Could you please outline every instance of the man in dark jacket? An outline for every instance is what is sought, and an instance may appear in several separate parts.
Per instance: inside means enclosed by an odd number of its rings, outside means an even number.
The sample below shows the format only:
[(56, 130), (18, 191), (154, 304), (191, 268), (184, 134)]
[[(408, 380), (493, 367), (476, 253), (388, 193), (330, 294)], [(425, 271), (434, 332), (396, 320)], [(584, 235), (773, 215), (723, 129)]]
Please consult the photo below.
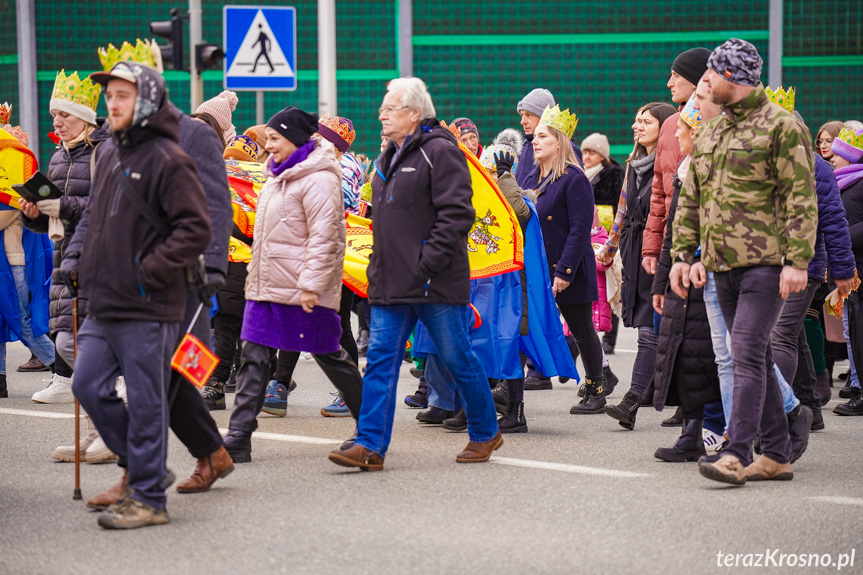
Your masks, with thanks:
[(329, 459), (336, 464), (368, 470), (381, 470), (391, 436), (397, 380), (404, 346), (418, 319), (424, 322), (464, 402), (470, 443), (455, 461), (465, 463), (487, 461), (493, 451), (502, 445), (491, 394), (483, 368), (471, 347), (468, 331), (471, 321), (467, 236), (475, 220), (469, 169), (453, 135), (440, 125), (425, 84), (417, 78), (402, 78), (391, 81), (379, 112), (384, 133), (391, 142), (375, 163), (376, 172), (372, 181), (374, 250), (369, 264), (369, 301), (372, 307), (370, 337), (356, 443), (352, 448), (332, 452)]
[[(114, 150), (100, 155), (95, 169), (87, 230), (77, 229), (76, 235), (85, 233), (79, 258), (70, 253), (64, 263), (64, 271), (71, 280), (77, 271), (81, 291), (89, 297), (88, 318), (79, 335), (79, 351), (73, 390), (110, 449), (128, 463), (125, 493), (98, 519), (101, 527), (122, 529), (167, 523), (165, 488), (168, 420), (168, 386), (171, 379), (170, 359), (176, 345), (187, 302), (184, 268), (205, 250), (211, 237), (207, 203), (192, 161), (178, 146), (179, 124), (168, 101), (164, 80), (156, 71), (140, 64), (121, 62), (108, 73), (93, 74), (92, 78), (105, 86)], [(163, 237), (129, 197), (136, 192), (168, 227), (168, 237)], [(114, 392), (114, 381), (121, 372), (127, 380), (129, 410)]]

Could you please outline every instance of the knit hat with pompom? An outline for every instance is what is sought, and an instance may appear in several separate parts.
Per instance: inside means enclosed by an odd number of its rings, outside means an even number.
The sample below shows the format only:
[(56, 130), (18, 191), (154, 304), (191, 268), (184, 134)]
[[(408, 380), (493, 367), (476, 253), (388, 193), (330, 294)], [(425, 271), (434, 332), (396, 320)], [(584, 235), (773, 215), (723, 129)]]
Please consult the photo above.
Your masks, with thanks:
[(195, 111), (196, 114), (206, 113), (215, 118), (223, 132), (225, 142), (236, 136), (236, 129), (232, 122), (232, 113), (236, 108), (238, 101), (237, 95), (232, 91), (225, 90), (215, 97), (202, 103)]

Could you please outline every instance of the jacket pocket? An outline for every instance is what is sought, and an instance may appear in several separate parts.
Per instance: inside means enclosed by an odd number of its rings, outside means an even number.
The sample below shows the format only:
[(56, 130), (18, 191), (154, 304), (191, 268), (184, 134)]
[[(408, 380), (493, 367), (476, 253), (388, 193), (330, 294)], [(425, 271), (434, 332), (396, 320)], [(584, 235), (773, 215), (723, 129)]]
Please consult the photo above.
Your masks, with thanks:
[(757, 181), (764, 182), (772, 175), (768, 167), (768, 150), (757, 146), (749, 147), (729, 147), (726, 163), (726, 170), (729, 178), (733, 180), (742, 181)]
[(401, 165), (393, 174), (383, 191), (385, 205), (396, 208), (409, 208), (415, 203), (415, 194), (419, 182), (419, 178), (416, 169), (410, 166)]

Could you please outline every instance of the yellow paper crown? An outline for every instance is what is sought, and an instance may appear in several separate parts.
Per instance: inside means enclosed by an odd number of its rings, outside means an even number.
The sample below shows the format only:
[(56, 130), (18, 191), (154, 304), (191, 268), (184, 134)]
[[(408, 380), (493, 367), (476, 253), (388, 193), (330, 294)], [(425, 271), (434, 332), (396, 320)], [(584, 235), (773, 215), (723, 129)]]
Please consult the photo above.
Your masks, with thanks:
[(795, 101), (795, 92), (793, 87), (789, 87), (786, 92), (781, 86), (777, 90), (773, 90), (768, 86), (765, 91), (769, 100), (783, 108), (790, 113), (794, 113)]
[(125, 61), (130, 61), (145, 65), (155, 69), (159, 74), (163, 72), (161, 53), (159, 47), (155, 41), (150, 41), (137, 39), (134, 46), (125, 40), (119, 49), (109, 43), (107, 48), (98, 48), (98, 54), (104, 71), (109, 72), (117, 63)]
[(694, 93), (680, 113), (680, 116), (689, 127), (694, 128), (699, 128), (703, 121), (703, 117), (700, 111), (695, 108), (696, 96)]
[(863, 150), (863, 130), (858, 132), (844, 125), (837, 138), (859, 150)]
[(575, 114), (570, 113), (568, 109), (561, 111), (559, 105), (553, 107), (547, 106), (542, 115), (539, 124), (545, 125), (557, 129), (571, 139), (577, 126), (578, 120)]
[(12, 106), (8, 102), (4, 102), (0, 107), (0, 126), (10, 124), (11, 120), (11, 114)]
[(82, 81), (79, 77), (76, 71), (69, 76), (65, 75), (65, 71), (61, 70), (56, 77), (51, 99), (59, 99), (83, 105), (90, 109), (95, 111), (97, 107), (101, 90), (101, 85), (93, 83), (89, 77), (85, 77)]

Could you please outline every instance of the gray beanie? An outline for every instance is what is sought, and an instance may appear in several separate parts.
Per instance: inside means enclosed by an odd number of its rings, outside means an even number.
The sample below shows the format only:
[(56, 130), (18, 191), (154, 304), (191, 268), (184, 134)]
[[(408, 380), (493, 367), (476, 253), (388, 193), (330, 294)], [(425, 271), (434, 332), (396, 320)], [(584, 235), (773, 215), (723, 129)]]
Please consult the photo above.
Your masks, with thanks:
[(556, 103), (553, 96), (549, 90), (542, 88), (536, 88), (526, 95), (517, 105), (517, 112), (526, 111), (537, 116), (541, 117), (546, 107), (554, 107)]

